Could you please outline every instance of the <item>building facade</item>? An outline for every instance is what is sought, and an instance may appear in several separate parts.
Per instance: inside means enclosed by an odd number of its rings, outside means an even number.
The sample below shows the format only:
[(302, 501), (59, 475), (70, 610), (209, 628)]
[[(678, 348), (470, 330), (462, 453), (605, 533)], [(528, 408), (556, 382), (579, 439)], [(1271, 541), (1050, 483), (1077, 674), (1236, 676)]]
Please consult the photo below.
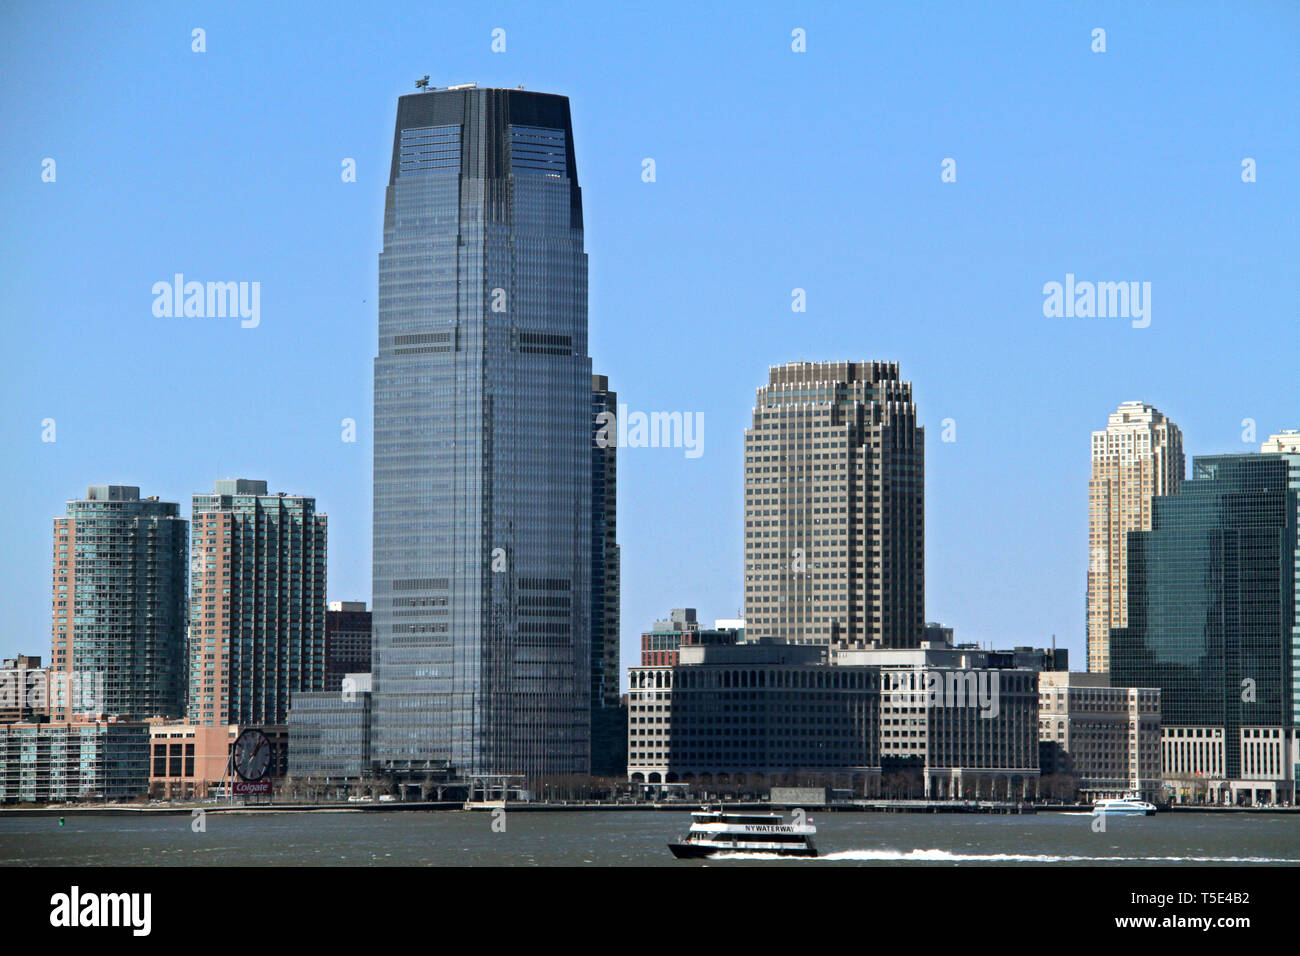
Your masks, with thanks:
[(1300, 581), (1300, 454), (1262, 453), (1197, 457), (1192, 478), (1173, 496), (1156, 498), (1151, 531), (1129, 533), (1128, 627), (1112, 629), (1110, 654), (1112, 683), (1161, 688), (1167, 777), (1207, 772), (1213, 800), (1253, 801), (1278, 790), (1271, 780), (1248, 777), (1265, 764), (1248, 760), (1245, 740), (1289, 738), (1295, 726), (1296, 702), (1295, 661), (1300, 634), (1296, 627), (1297, 586)]
[(40, 656), (20, 655), (0, 660), (0, 724), (27, 722), (34, 723), (49, 719), (49, 674), (47, 669), (42, 667)]
[(372, 680), (369, 673), (348, 674), (341, 683), (341, 690), (334, 692), (294, 694), (289, 723), (289, 775), (296, 779), (307, 779), (343, 785), (359, 781), (371, 775)]
[[(894, 795), (946, 799), (1019, 799), (1035, 794), (1039, 777), (1037, 672), (1025, 664), (1043, 660), (1043, 652), (1022, 655), (971, 648), (843, 649), (831, 656), (827, 647), (762, 641), (733, 644), (691, 644), (687, 634), (676, 664), (630, 668), (628, 780), (648, 784), (689, 782), (768, 783), (822, 777), (851, 788), (860, 796)], [(915, 791), (893, 792), (896, 783), (914, 781)]]
[(186, 607), (188, 523), (179, 516), (178, 504), (151, 497), (141, 499), (137, 486), (101, 485), (88, 487), (85, 499), (68, 501), (66, 515), (54, 520), (52, 609), (51, 710), (55, 720), (66, 721), (77, 716), (113, 715), (127, 721), (184, 714), (186, 689)]
[[(680, 648), (685, 645), (701, 646), (706, 645), (738, 644), (744, 636), (743, 622), (717, 622), (714, 628), (701, 628), (694, 608), (673, 608), (668, 618), (655, 622), (651, 630), (641, 635), (641, 666), (671, 666), (678, 663)], [(734, 624), (739, 626), (723, 626), (728, 624)]]
[(620, 616), (620, 552), (617, 540), (617, 442), (608, 440), (611, 429), (605, 426), (617, 423), (618, 394), (611, 390), (606, 375), (591, 375), (591, 406), (593, 430), (591, 480), (591, 622), (590, 681), (591, 685), (590, 772), (598, 776), (619, 776), (626, 766), (627, 712), (621, 701)]
[(1087, 647), (1089, 672), (1102, 673), (1108, 671), (1110, 629), (1127, 625), (1127, 534), (1151, 529), (1153, 497), (1174, 494), (1186, 473), (1181, 431), (1158, 410), (1141, 402), (1125, 402), (1110, 416), (1106, 429), (1091, 433), (1091, 475), (1089, 483), (1089, 556), (1087, 587)]
[(1035, 795), (1040, 774), (1037, 741), (1037, 669), (1050, 659), (1047, 652), (1030, 648), (1002, 651), (938, 644), (911, 649), (842, 649), (834, 658), (836, 667), (873, 667), (880, 672), (879, 749), (885, 795), (940, 800), (969, 799), (1019, 800)]
[(0, 803), (28, 802), (55, 803), (82, 801), (133, 801), (145, 796), (149, 785), (149, 726), (144, 723), (113, 720), (83, 720), (0, 725)]
[(617, 541), (617, 443), (600, 439), (602, 416), (617, 416), (618, 394), (610, 389), (607, 376), (592, 375), (592, 400), (593, 424), (591, 500), (592, 508), (591, 695), (593, 711), (620, 705), (620, 553)]
[(230, 754), (241, 729), (236, 725), (207, 726), (188, 722), (150, 722), (149, 733), (149, 792), (154, 798), (171, 799), (199, 799), (226, 793), (232, 780), (233, 771), (230, 765)]
[(758, 390), (751, 427), (745, 433), (745, 619), (749, 635), (812, 644), (875, 644), (887, 647), (918, 647), (924, 634), (924, 430), (918, 425), (911, 384), (901, 380), (898, 363), (882, 362), (792, 363), (770, 369), (769, 382)]
[(370, 673), (372, 657), (372, 613), (366, 609), (365, 602), (333, 601), (328, 604), (325, 620), (325, 652), (326, 662), (325, 691), (341, 691), (344, 677), (350, 673)]
[(399, 97), (379, 267), (378, 352), (374, 367), (373, 596), (374, 628), (374, 758), (386, 772), (421, 776), (438, 769), (473, 774), (586, 773), (590, 759), (592, 611), (592, 380), (587, 338), (587, 272), (581, 201), (568, 99), (555, 94), (466, 86)]
[(1091, 801), (1135, 794), (1148, 801), (1162, 801), (1160, 689), (1154, 688), (1112, 687), (1107, 674), (1044, 671), (1038, 675), (1040, 761), (1043, 775), (1063, 775), (1073, 778), (1079, 799)]
[(266, 481), (242, 479), (216, 480), (213, 493), (193, 496), (192, 581), (189, 640), (189, 720), (206, 726), (240, 725), (250, 727), (286, 724), (291, 692), (324, 690), (326, 666), (325, 650), (327, 517), (316, 512), (315, 498), (268, 493)]
[(628, 780), (639, 783), (712, 782), (751, 783), (807, 774), (837, 775), (860, 792), (874, 792), (879, 776), (878, 742), (879, 674), (872, 668), (833, 668), (825, 665), (825, 648), (772, 642), (682, 646), (679, 665), (630, 668), (628, 760)]

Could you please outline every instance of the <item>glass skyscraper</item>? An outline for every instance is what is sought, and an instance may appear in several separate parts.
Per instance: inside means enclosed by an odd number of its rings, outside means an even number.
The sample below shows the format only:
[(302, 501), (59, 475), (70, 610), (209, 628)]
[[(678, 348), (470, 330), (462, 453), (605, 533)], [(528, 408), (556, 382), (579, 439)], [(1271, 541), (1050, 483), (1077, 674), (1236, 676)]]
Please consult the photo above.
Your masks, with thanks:
[(592, 381), (587, 339), (587, 267), (568, 99), (515, 89), (438, 88), (399, 98), (379, 269), (379, 350), (374, 369), (373, 642), (373, 759), (388, 773), (582, 773), (589, 769), (592, 521)]
[(1155, 498), (1151, 530), (1128, 533), (1128, 626), (1110, 630), (1110, 670), (1113, 686), (1160, 687), (1163, 725), (1222, 729), (1226, 746), (1224, 771), (1229, 778), (1240, 777), (1242, 728), (1288, 728), (1294, 725), (1293, 655), (1297, 652), (1296, 603), (1300, 569), (1296, 522), (1300, 509), (1300, 455), (1248, 454), (1196, 457), (1191, 482), (1183, 482), (1177, 494)]

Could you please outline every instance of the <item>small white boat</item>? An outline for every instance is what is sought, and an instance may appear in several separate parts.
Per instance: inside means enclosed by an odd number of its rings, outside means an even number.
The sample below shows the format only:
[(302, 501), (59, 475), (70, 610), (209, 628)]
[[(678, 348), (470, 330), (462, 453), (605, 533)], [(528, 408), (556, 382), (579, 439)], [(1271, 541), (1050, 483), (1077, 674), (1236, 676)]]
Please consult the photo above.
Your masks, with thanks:
[(774, 813), (727, 813), (706, 807), (692, 813), (692, 823), (688, 833), (681, 841), (668, 845), (676, 858), (708, 858), (724, 854), (739, 853), (778, 857), (788, 856), (817, 857), (817, 851), (811, 838), (817, 831), (810, 819), (803, 823), (785, 823), (781, 815)]
[(1121, 798), (1100, 800), (1095, 803), (1092, 811), (1093, 815), (1120, 816), (1128, 816), (1133, 815), (1148, 816), (1153, 815), (1158, 811), (1155, 805), (1132, 796)]

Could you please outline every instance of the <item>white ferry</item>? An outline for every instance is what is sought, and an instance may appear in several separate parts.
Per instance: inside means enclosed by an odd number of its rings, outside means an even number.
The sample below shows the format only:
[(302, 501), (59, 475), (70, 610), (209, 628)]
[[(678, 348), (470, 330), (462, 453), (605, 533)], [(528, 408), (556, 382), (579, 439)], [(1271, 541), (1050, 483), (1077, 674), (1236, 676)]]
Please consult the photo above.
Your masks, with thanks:
[(811, 837), (817, 832), (810, 819), (804, 823), (785, 823), (778, 813), (728, 813), (706, 807), (692, 813), (692, 822), (689, 832), (680, 842), (668, 844), (676, 858), (706, 858), (735, 853), (781, 856), (816, 857), (817, 852)]
[(1093, 815), (1138, 815), (1147, 816), (1154, 815), (1157, 811), (1156, 806), (1131, 796), (1122, 798), (1100, 800), (1095, 803), (1092, 811)]

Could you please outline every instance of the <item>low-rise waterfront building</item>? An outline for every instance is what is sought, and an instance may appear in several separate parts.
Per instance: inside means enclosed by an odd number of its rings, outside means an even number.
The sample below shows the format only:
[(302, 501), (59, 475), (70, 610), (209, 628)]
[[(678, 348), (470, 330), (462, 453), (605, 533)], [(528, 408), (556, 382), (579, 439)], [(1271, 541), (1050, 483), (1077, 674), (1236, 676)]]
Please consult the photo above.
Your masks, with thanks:
[(1160, 690), (1156, 688), (1112, 687), (1108, 673), (1045, 672), (1038, 674), (1040, 763), (1043, 776), (1068, 776), (1074, 784), (1076, 799), (1087, 801), (1136, 795), (1147, 801), (1162, 800)]
[(149, 729), (148, 724), (111, 720), (80, 720), (0, 725), (0, 803), (28, 802), (51, 803), (82, 801), (114, 802), (136, 800), (146, 795), (149, 778)]
[(1027, 647), (1003, 652), (927, 641), (919, 648), (841, 649), (835, 657), (837, 667), (875, 667), (881, 672), (879, 752), (886, 795), (935, 799), (1024, 799), (1037, 793), (1039, 770), (1037, 742), (1037, 672), (1048, 658), (1045, 652)]
[(874, 792), (879, 775), (877, 722), (879, 709), (879, 674), (872, 668), (829, 668), (824, 646), (761, 641), (738, 644), (682, 644), (676, 665), (630, 668), (628, 780), (639, 783), (750, 783), (797, 774), (835, 775), (862, 792)]
[(897, 795), (938, 799), (991, 798), (1016, 799), (1035, 794), (1039, 775), (1037, 670), (1048, 652), (1027, 648), (1006, 652), (926, 643), (922, 648), (841, 648), (760, 640), (729, 644), (694, 644), (684, 635), (675, 663), (630, 668), (628, 779), (635, 783), (719, 782), (743, 784), (823, 777), (834, 787), (846, 785), (862, 796), (899, 788)]
[(170, 799), (199, 799), (227, 793), (231, 779), (230, 756), (232, 747), (240, 732), (238, 724), (213, 726), (190, 722), (157, 721), (150, 724), (150, 756), (149, 789), (151, 797)]
[(340, 692), (300, 692), (292, 695), (289, 717), (289, 777), (299, 781), (308, 779), (327, 784), (345, 784), (359, 781), (371, 774), (370, 736), (371, 732), (371, 674), (354, 673), (344, 676)]

